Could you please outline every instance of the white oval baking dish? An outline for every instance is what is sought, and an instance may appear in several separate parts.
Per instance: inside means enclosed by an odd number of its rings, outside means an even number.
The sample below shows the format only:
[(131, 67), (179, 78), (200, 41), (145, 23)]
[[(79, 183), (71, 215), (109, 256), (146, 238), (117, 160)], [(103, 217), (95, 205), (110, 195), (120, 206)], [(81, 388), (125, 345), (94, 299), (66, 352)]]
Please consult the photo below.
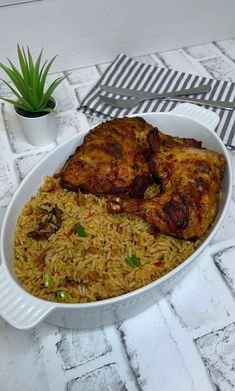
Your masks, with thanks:
[(29, 329), (35, 326), (45, 318), (49, 322), (63, 327), (74, 328), (90, 328), (102, 326), (116, 322), (132, 316), (145, 309), (164, 295), (178, 283), (185, 273), (195, 261), (198, 255), (204, 250), (220, 227), (228, 208), (232, 185), (232, 171), (228, 153), (224, 145), (214, 131), (219, 121), (219, 117), (213, 112), (191, 104), (181, 104), (169, 113), (149, 113), (140, 115), (150, 123), (159, 127), (162, 131), (172, 135), (184, 137), (191, 137), (202, 141), (204, 146), (224, 154), (227, 164), (222, 186), (222, 199), (216, 220), (211, 230), (202, 244), (187, 260), (168, 274), (146, 286), (134, 291), (115, 298), (90, 303), (70, 304), (49, 302), (37, 298), (22, 289), (14, 273), (13, 266), (13, 237), (17, 220), (23, 206), (37, 190), (42, 183), (44, 175), (52, 175), (62, 166), (68, 157), (83, 140), (86, 132), (78, 134), (71, 138), (48, 154), (30, 173), (22, 182), (12, 199), (7, 209), (2, 226), (1, 237), (1, 257), (2, 263), (0, 267), (0, 315), (12, 326), (19, 329)]

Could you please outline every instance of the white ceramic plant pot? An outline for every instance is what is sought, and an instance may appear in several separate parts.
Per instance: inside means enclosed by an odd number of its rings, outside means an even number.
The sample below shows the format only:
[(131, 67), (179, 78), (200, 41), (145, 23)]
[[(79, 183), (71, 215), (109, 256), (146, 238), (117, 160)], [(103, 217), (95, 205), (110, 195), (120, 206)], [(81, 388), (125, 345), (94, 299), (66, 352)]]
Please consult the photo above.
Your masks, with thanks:
[[(57, 134), (57, 117), (56, 113), (50, 112), (51, 113), (46, 113), (42, 116), (38, 117), (26, 117), (18, 113), (15, 108), (15, 112), (23, 131), (26, 138), (29, 143), (35, 146), (45, 146), (55, 141)], [(50, 99), (54, 101), (55, 105), (54, 109), (56, 109), (56, 103), (54, 99)]]

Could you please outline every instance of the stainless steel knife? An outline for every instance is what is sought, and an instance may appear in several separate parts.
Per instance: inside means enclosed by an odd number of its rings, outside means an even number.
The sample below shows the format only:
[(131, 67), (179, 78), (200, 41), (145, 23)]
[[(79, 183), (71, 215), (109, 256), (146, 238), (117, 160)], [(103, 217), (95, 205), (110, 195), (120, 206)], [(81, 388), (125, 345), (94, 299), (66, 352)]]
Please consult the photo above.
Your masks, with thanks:
[(208, 83), (207, 85), (201, 85), (197, 87), (190, 88), (177, 90), (174, 90), (170, 92), (159, 93), (155, 93), (133, 89), (117, 87), (112, 86), (102, 85), (100, 87), (101, 90), (117, 95), (126, 96), (135, 98), (140, 99), (159, 99), (163, 98), (167, 96), (179, 96), (183, 95), (200, 94), (206, 93), (210, 91), (211, 87)]
[[(217, 101), (202, 99), (191, 98), (176, 96), (177, 95), (171, 96), (164, 94), (166, 95), (162, 98), (166, 100), (170, 100), (180, 102), (185, 102), (214, 107), (220, 108), (228, 110), (234, 110), (235, 108), (235, 102)], [(130, 98), (128, 99), (118, 99), (112, 98), (105, 96), (100, 95), (99, 98), (101, 101), (112, 106), (121, 108), (125, 109), (129, 109), (133, 108), (139, 104), (143, 99)]]

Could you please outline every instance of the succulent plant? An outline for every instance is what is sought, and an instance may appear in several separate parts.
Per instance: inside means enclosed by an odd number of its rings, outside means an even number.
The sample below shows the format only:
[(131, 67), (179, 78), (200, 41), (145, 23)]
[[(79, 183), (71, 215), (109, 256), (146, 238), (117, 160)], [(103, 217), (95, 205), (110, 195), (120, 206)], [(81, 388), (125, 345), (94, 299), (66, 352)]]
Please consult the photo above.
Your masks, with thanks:
[(7, 75), (12, 83), (0, 78), (1, 81), (5, 83), (15, 96), (17, 99), (10, 99), (0, 96), (0, 99), (12, 104), (17, 108), (33, 113), (39, 113), (54, 111), (53, 108), (47, 107), (49, 101), (54, 91), (58, 86), (67, 76), (63, 76), (56, 79), (47, 87), (45, 85), (49, 71), (51, 68), (52, 64), (57, 56), (41, 64), (43, 49), (41, 49), (40, 53), (34, 62), (29, 47), (25, 49), (18, 44), (17, 47), (19, 66), (19, 70), (8, 58), (9, 66), (0, 63), (0, 67)]

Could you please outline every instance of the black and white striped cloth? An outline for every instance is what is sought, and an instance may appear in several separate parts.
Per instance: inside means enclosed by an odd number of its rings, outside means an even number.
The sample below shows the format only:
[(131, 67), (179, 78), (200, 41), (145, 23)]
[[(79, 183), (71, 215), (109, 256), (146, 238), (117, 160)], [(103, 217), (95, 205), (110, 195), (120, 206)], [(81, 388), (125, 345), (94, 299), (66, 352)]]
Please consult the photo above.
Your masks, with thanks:
[[(96, 84), (87, 95), (82, 102), (78, 110), (89, 116), (96, 116), (106, 120), (115, 117), (121, 117), (132, 114), (147, 112), (166, 112), (171, 110), (180, 103), (163, 100), (147, 100), (142, 102), (132, 109), (122, 109), (111, 106), (100, 101), (99, 96), (106, 93), (100, 91), (100, 85), (105, 84), (111, 86), (131, 88), (152, 92), (156, 92), (161, 93), (166, 91), (169, 92), (176, 89), (195, 87), (204, 84), (211, 83), (211, 89), (209, 93), (203, 95), (203, 99), (218, 100), (234, 102), (235, 98), (235, 83), (212, 79), (207, 77), (197, 76), (148, 64), (142, 63), (132, 59), (124, 54), (119, 54), (114, 61), (108, 68)], [(215, 112), (220, 116), (220, 122), (217, 127), (216, 132), (228, 148), (235, 148), (235, 110), (226, 110), (209, 107), (205, 107)], [(199, 100), (201, 95), (196, 95)], [(112, 94), (107, 95), (112, 97)]]

